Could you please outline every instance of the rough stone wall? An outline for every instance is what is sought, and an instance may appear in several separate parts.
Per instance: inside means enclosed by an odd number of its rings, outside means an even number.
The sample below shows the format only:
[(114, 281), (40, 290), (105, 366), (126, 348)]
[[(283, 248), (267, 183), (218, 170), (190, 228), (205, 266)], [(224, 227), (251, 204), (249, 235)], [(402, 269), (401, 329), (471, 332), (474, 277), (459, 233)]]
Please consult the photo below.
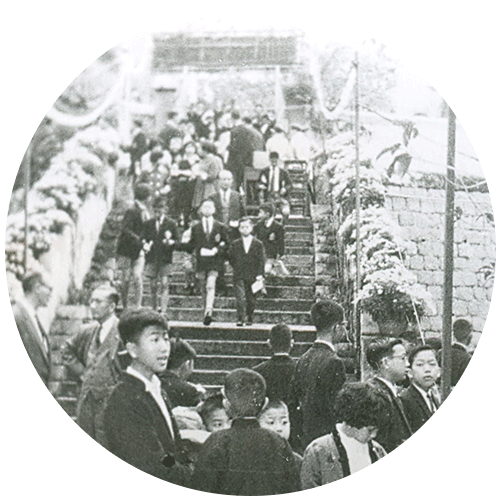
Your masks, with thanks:
[[(408, 268), (416, 274), (420, 283), (424, 285), (431, 294), (436, 304), (436, 314), (424, 317), (421, 323), (422, 329), (427, 337), (439, 336), (442, 329), (444, 262), (444, 224), (445, 190), (391, 186), (388, 191), (386, 206), (403, 229), (403, 233), (409, 243), (406, 263)], [(466, 193), (458, 190), (455, 194), (455, 207), (458, 214), (454, 229), (454, 284), (453, 305), (454, 319), (463, 318), (469, 319), (473, 325), (476, 343), (485, 323), (490, 303), (493, 282), (485, 279), (484, 274), (480, 272), (481, 268), (495, 261), (495, 229), (491, 218), (492, 210), (489, 193)]]

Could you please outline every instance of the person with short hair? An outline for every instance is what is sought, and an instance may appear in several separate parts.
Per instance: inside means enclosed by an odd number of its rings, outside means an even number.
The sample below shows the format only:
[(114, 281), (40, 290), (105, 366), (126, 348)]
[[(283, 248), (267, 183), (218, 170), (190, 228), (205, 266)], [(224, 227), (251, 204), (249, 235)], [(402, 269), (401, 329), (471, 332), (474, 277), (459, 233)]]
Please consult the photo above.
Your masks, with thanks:
[(440, 376), (441, 371), (435, 350), (430, 346), (425, 344), (416, 348), (410, 352), (409, 358), (411, 385), (401, 392), (400, 396), (406, 416), (413, 433), (414, 433), (436, 412), (440, 405), (440, 396), (436, 383)]
[(397, 385), (402, 383), (405, 379), (409, 364), (406, 349), (401, 339), (373, 341), (367, 348), (366, 357), (368, 363), (375, 372), (375, 376), (369, 381), (373, 386), (383, 391), (390, 403), (390, 414), (383, 427), (379, 429), (378, 440), (385, 450), (390, 453), (412, 435), (412, 431), (399, 396)]
[(451, 353), (451, 386), (453, 387), (457, 384), (471, 360), (471, 355), (468, 350), (468, 349), (472, 340), (472, 325), (467, 319), (458, 319), (453, 324), (453, 335), (455, 340), (452, 344)]
[(285, 234), (283, 225), (276, 221), (274, 205), (271, 203), (264, 203), (259, 208), (258, 221), (254, 228), (254, 234), (264, 245), (266, 255), (265, 272), (266, 275), (278, 275), (277, 268), (282, 274), (283, 270), (279, 262), (285, 253)]
[(174, 249), (180, 238), (176, 222), (167, 215), (167, 207), (166, 200), (162, 197), (154, 199), (153, 206), (154, 217), (144, 223), (144, 229), (143, 236), (145, 243), (145, 270), (144, 275), (149, 278), (152, 300), (152, 308), (166, 314), (168, 310), (169, 294), (169, 276), (171, 272), (173, 255)]
[(265, 259), (264, 246), (259, 240), (252, 236), (253, 225), (252, 221), (249, 217), (245, 217), (240, 220), (239, 225), (240, 238), (232, 242), (228, 254), (228, 260), (233, 269), (233, 278), (236, 302), (237, 320), (237, 326), (243, 326), (245, 319), (247, 325), (253, 324), (253, 317), (256, 301), (256, 291), (252, 288), (259, 283), (262, 289), (264, 285), (264, 273)]
[(298, 360), (290, 388), (290, 400), (289, 407), (292, 425), (292, 441), (295, 451), (302, 452), (311, 441), (330, 432), (335, 422), (335, 399), (346, 380), (345, 368), (341, 359), (337, 356), (335, 344), (344, 340), (346, 333), (344, 325), (344, 310), (341, 305), (330, 300), (322, 299), (313, 305), (310, 313), (312, 322), (316, 329), (316, 339), (311, 348), (305, 353)]
[(196, 180), (195, 184), (192, 204), (194, 210), (198, 210), (204, 200), (209, 198), (217, 192), (218, 188), (219, 175), (223, 168), (223, 164), (222, 160), (218, 155), (216, 145), (207, 141), (202, 141), (200, 144), (199, 155), (202, 159), (197, 165), (195, 171)]
[(180, 339), (175, 339), (171, 341), (171, 349), (168, 363), (166, 371), (160, 375), (160, 379), (173, 408), (180, 406), (189, 407), (195, 407), (201, 402), (205, 395), (204, 389), (200, 386), (196, 386), (188, 381), (194, 370), (194, 364), (196, 357), (196, 351), (187, 341)]
[(118, 381), (123, 368), (119, 355), (123, 348), (118, 331), (118, 319), (115, 315), (119, 300), (119, 295), (116, 289), (107, 285), (96, 287), (91, 294), (89, 306), (94, 322), (89, 325), (84, 325), (82, 330), (65, 342), (61, 348), (62, 360), (69, 373), (81, 383), (76, 412), (77, 423), (84, 431), (101, 444), (105, 446), (104, 417), (104, 408), (108, 398)]
[(389, 406), (384, 394), (367, 383), (350, 383), (345, 385), (337, 395), (335, 406), (337, 423), (333, 427), (332, 432), (316, 439), (306, 447), (301, 469), (301, 475), (302, 489), (309, 489), (339, 480), (362, 469), (384, 457), (386, 453), (382, 446), (374, 440), (387, 415)]
[(195, 267), (196, 273), (196, 277), (200, 285), (204, 309), (204, 314), (203, 325), (208, 326), (212, 323), (213, 307), (215, 296), (215, 289), (217, 277), (221, 270), (224, 263), (226, 249), (226, 245), (228, 240), (226, 227), (221, 223), (214, 219), (215, 207), (213, 200), (207, 199), (203, 201), (200, 207), (201, 220), (193, 224), (190, 231), (189, 242), (179, 244), (179, 249), (187, 251), (194, 254), (196, 262)]
[(269, 156), (270, 166), (262, 170), (260, 175), (258, 188), (261, 193), (261, 202), (273, 202), (283, 217), (283, 224), (285, 224), (290, 214), (290, 210), (289, 195), (292, 187), (292, 183), (288, 172), (284, 169), (280, 163), (280, 157), (279, 153), (275, 151), (270, 151)]
[(266, 395), (271, 401), (275, 400), (288, 401), (290, 385), (295, 370), (296, 362), (291, 358), (290, 353), (293, 346), (293, 336), (289, 327), (284, 324), (279, 324), (272, 327), (267, 343), (274, 355), (268, 360), (257, 365), (253, 369), (262, 375), (266, 381), (267, 392)]
[(234, 370), (227, 375), (224, 386), (225, 405), (229, 415), (233, 419), (230, 429), (221, 430), (210, 435), (202, 447), (198, 460), (195, 465), (192, 484), (193, 488), (203, 491), (229, 495), (271, 495), (291, 492), (300, 490), (299, 472), (293, 457), (293, 453), (287, 441), (276, 433), (260, 427), (257, 417), (267, 400), (265, 394), (266, 390), (265, 381), (261, 375), (252, 370), (243, 368)]
[(38, 272), (29, 272), (23, 277), (22, 282), (23, 296), (12, 305), (15, 321), (20, 335), (26, 350), (38, 374), (48, 388), (51, 372), (51, 360), (52, 356), (50, 343), (44, 327), (40, 321), (37, 312), (39, 308), (47, 307), (51, 296), (52, 288), (42, 274)]
[(170, 351), (168, 335), (168, 324), (164, 316), (150, 309), (142, 308), (127, 311), (121, 316), (118, 326), (119, 334), (132, 361), (109, 397), (105, 410), (104, 423), (108, 449), (118, 457), (137, 468), (158, 478), (177, 484), (188, 486), (190, 473), (182, 447), (179, 432), (172, 414), (167, 395), (162, 389), (158, 375), (166, 369)]
[(223, 395), (220, 393), (216, 393), (206, 398), (200, 405), (198, 410), (207, 431), (214, 432), (225, 429), (229, 429), (231, 426), (231, 422), (223, 403)]
[(140, 307), (142, 303), (143, 287), (142, 276), (145, 264), (144, 237), (144, 224), (150, 217), (149, 209), (147, 205), (151, 195), (151, 188), (146, 184), (137, 184), (134, 188), (134, 202), (131, 208), (126, 210), (123, 218), (121, 232), (118, 238), (116, 251), (118, 258), (117, 266), (122, 269), (123, 273), (121, 285), (121, 296), (124, 309), (128, 307), (133, 308)]

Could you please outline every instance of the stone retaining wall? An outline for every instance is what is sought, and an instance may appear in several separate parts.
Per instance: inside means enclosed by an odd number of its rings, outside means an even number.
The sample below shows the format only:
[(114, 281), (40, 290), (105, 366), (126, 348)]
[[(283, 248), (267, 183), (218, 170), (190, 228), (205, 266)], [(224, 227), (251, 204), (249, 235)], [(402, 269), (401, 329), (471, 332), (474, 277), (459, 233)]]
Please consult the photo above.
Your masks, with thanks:
[[(495, 231), (491, 216), (492, 212), (490, 196), (486, 193), (466, 193), (458, 190), (455, 194), (455, 204), (457, 215), (454, 232), (455, 251), (454, 266), (454, 286), (453, 303), (454, 319), (463, 318), (470, 319), (473, 325), (476, 343), (483, 328), (489, 308), (493, 282), (485, 279), (484, 274), (479, 269), (495, 261)], [(391, 186), (388, 191), (386, 207), (393, 215), (401, 227), (408, 242), (407, 267), (417, 275), (419, 282), (424, 285), (434, 298), (437, 310), (435, 315), (423, 317), (421, 325), (426, 337), (439, 336), (442, 329), (442, 300), (444, 273), (444, 224), (445, 190)]]

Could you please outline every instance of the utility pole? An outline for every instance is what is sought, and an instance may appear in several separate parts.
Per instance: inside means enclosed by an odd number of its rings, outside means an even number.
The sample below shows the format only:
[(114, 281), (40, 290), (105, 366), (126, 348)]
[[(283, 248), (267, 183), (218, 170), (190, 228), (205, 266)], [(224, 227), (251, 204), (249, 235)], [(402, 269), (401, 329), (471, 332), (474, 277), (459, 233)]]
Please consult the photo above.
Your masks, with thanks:
[[(356, 194), (355, 198), (356, 222), (356, 268), (355, 291), (355, 297), (357, 297), (361, 288), (361, 248), (360, 233), (361, 217), (360, 213), (361, 209), (360, 190), (360, 170), (359, 137), (360, 133), (359, 114), (359, 61), (358, 52), (356, 51), (354, 60), (355, 76), (354, 104), (355, 112), (354, 120), (355, 138), (355, 182)], [(360, 311), (358, 302), (355, 302), (354, 315), (354, 326), (356, 334), (356, 341), (358, 377), (361, 381), (362, 375), (362, 357), (361, 330)]]
[(455, 210), (454, 206), (455, 188), (455, 160), (456, 138), (456, 117), (452, 110), (448, 105), (448, 137), (446, 194), (445, 217), (444, 271), (443, 303), (442, 344), (442, 357), (441, 364), (442, 368), (441, 385), (441, 389), (443, 400), (448, 396), (451, 390), (451, 355), (452, 333), (453, 301), (454, 245), (454, 222)]

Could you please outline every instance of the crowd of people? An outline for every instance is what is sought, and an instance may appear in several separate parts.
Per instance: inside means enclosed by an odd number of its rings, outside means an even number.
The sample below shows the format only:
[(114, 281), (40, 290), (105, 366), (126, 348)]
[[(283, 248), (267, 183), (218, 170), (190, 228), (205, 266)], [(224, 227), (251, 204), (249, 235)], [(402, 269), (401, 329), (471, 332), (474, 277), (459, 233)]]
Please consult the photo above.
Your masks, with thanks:
[[(92, 437), (120, 458), (148, 473), (171, 482), (207, 492), (240, 495), (260, 495), (284, 493), (319, 486), (342, 478), (375, 462), (404, 442), (424, 424), (439, 407), (440, 357), (432, 344), (412, 345), (402, 339), (377, 339), (366, 347), (366, 358), (373, 375), (364, 382), (347, 382), (343, 362), (336, 354), (336, 344), (345, 337), (344, 309), (332, 300), (320, 299), (311, 307), (311, 319), (316, 331), (316, 341), (296, 362), (290, 355), (294, 340), (291, 329), (283, 323), (270, 328), (268, 344), (273, 356), (252, 369), (240, 368), (227, 373), (222, 391), (215, 393), (189, 381), (196, 361), (196, 351), (183, 338), (170, 339), (166, 316), (150, 308), (129, 308), (117, 318), (118, 292), (107, 284), (94, 289), (89, 306), (94, 320), (66, 342), (61, 349), (63, 363), (80, 386), (76, 422)], [(31, 273), (23, 279), (24, 298), (14, 304), (15, 318), (23, 341), (38, 372), (46, 384), (50, 381), (51, 351), (44, 328), (37, 318), (37, 309), (46, 305), (52, 289), (40, 273)], [(471, 324), (464, 319), (454, 322), (455, 343), (452, 348), (452, 381), (457, 383), (470, 358), (466, 348), (471, 340)]]

